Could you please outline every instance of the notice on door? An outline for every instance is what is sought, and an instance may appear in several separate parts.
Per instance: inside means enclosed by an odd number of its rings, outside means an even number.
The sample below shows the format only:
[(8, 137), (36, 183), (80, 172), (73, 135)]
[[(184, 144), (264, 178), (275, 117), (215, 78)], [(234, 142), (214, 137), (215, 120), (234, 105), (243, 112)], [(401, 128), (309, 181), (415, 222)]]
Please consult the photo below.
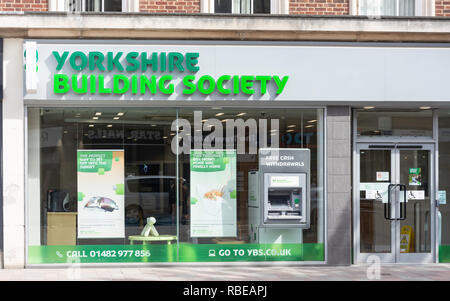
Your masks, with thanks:
[(376, 183), (360, 183), (360, 189), (362, 196), (360, 197), (369, 200), (380, 201), (384, 203), (388, 203), (388, 188), (390, 183), (378, 183), (374, 182)]
[(444, 190), (439, 190), (438, 193), (438, 200), (440, 205), (445, 205), (446, 203), (446, 191)]
[(77, 158), (78, 208), (78, 238), (122, 238), (125, 236), (124, 225), (124, 150), (77, 150)]
[(420, 186), (422, 185), (421, 168), (409, 168), (409, 186)]
[(236, 237), (237, 233), (236, 220), (237, 220), (236, 197), (236, 150), (191, 150), (190, 157), (190, 176), (191, 180), (190, 187), (190, 204), (191, 222), (190, 227), (191, 237)]
[(389, 172), (376, 172), (376, 181), (389, 181)]

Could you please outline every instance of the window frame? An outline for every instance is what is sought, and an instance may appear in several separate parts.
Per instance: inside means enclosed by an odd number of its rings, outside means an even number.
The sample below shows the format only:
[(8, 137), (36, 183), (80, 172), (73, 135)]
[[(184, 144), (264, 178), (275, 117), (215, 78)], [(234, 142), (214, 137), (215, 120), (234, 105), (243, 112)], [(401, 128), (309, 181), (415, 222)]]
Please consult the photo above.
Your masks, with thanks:
[[(49, 0), (49, 11), (60, 12), (70, 12), (69, 9), (69, 1), (67, 0)], [(139, 0), (122, 0), (122, 8), (121, 12), (139, 12)], [(81, 4), (81, 11), (76, 11), (77, 13), (80, 12), (86, 12), (85, 7), (85, 1), (83, 0), (76, 0), (78, 1), (82, 1)], [(101, 13), (105, 12), (104, 9), (104, 4), (105, 0), (101, 0), (101, 4), (102, 10), (100, 11)]]
[[(281, 14), (289, 14), (289, 0), (270, 0), (270, 13), (266, 15)], [(201, 12), (204, 13), (209, 13), (216, 14), (215, 9), (214, 0), (201, 0)], [(239, 13), (233, 13), (233, 7), (234, 5), (232, 0), (231, 2), (232, 7), (230, 15), (231, 14), (241, 14)], [(253, 11), (253, 1), (251, 1), (251, 13), (249, 14), (254, 14)]]
[[(435, 16), (435, 0), (415, 0), (415, 7), (414, 16), (410, 16), (412, 17), (429, 16)], [(357, 15), (363, 16), (365, 15), (359, 14), (359, 0), (349, 0), (349, 13), (352, 15), (359, 16)], [(397, 7), (398, 8), (399, 2), (400, 0), (395, 0), (396, 2)], [(397, 13), (394, 17), (398, 17), (398, 11), (399, 11), (397, 8)]]

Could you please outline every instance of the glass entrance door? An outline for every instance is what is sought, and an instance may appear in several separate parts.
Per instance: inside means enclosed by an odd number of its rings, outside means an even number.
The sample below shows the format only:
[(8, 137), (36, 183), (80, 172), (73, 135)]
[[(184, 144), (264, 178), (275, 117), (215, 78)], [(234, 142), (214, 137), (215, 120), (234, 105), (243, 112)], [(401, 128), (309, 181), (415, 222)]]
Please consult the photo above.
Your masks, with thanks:
[(374, 255), (378, 256), (382, 262), (392, 263), (399, 262), (413, 262), (420, 263), (433, 262), (435, 254), (434, 245), (434, 219), (435, 215), (433, 181), (434, 177), (433, 158), (433, 146), (425, 144), (418, 145), (396, 144), (358, 144), (356, 162), (359, 167), (357, 177), (356, 189), (358, 189), (354, 224), (356, 229), (355, 242), (357, 262), (367, 262), (369, 256)]

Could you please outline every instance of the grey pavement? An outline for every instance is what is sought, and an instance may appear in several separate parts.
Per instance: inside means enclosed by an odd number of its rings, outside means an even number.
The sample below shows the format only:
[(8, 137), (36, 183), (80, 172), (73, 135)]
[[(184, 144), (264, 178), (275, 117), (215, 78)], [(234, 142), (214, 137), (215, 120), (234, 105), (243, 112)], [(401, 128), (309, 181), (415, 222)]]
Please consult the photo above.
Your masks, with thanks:
[(334, 280), (339, 281), (436, 281), (450, 280), (450, 264), (428, 264), (424, 265), (382, 265), (378, 267), (372, 265), (330, 266), (207, 266), (178, 265), (174, 266), (140, 267), (83, 267), (75, 266), (68, 268), (48, 268), (0, 269), (0, 281), (46, 281), (50, 280), (57, 281), (77, 280), (90, 281), (211, 281), (322, 281)]

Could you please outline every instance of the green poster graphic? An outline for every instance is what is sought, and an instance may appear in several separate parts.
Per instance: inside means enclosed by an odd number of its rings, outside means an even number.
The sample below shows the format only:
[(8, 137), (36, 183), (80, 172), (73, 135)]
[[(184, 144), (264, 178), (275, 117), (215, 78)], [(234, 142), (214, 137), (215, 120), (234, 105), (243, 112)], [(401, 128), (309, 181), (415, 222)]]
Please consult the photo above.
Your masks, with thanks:
[(422, 185), (421, 168), (409, 168), (409, 186), (420, 186)]
[(124, 154), (123, 150), (77, 150), (77, 156), (78, 212), (77, 216), (78, 226), (78, 238), (122, 238), (125, 236), (124, 223)]
[(190, 179), (191, 177), (190, 190), (191, 193), (190, 202), (191, 221), (190, 228), (191, 237), (236, 237), (237, 233), (236, 221), (237, 217), (236, 200), (236, 150), (191, 150), (190, 155)]

